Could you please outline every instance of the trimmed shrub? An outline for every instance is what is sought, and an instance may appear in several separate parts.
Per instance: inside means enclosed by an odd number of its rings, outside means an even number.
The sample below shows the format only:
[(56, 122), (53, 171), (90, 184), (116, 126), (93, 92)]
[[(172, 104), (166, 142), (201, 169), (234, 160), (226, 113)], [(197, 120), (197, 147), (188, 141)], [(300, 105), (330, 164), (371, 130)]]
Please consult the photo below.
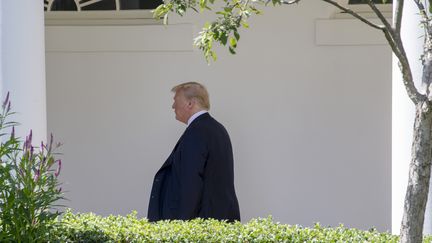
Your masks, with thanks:
[[(145, 219), (138, 219), (135, 212), (125, 217), (121, 216), (100, 217), (92, 213), (80, 214), (74, 214), (70, 211), (67, 211), (56, 228), (50, 233), (50, 242), (398, 242), (399, 237), (388, 233), (381, 233), (373, 229), (366, 231), (346, 228), (342, 225), (334, 228), (323, 227), (317, 223), (313, 228), (304, 228), (300, 226), (292, 226), (273, 222), (271, 217), (263, 219), (254, 219), (245, 224), (239, 222), (230, 223), (209, 219), (197, 219), (189, 221), (162, 221), (155, 223), (150, 223)], [(425, 242), (431, 242), (429, 238)]]

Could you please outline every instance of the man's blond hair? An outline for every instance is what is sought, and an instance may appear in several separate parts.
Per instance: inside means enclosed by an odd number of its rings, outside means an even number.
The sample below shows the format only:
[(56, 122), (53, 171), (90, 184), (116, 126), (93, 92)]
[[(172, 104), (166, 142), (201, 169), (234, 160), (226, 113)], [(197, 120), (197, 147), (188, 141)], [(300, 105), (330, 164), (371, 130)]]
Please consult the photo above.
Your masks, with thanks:
[(174, 86), (170, 91), (175, 92), (182, 91), (184, 95), (188, 100), (195, 99), (201, 107), (207, 110), (211, 109), (210, 108), (209, 95), (207, 90), (204, 85), (201, 84), (197, 82), (187, 82)]

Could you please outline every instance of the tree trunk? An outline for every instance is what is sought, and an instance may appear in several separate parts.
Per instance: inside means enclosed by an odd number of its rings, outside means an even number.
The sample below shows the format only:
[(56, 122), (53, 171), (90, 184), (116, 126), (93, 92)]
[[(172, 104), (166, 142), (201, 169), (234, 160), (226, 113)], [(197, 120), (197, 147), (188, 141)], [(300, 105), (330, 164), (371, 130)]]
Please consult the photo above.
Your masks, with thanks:
[(409, 178), (407, 190), (404, 203), (404, 211), (401, 228), (400, 242), (407, 243), (418, 243), (422, 242), (423, 236), (423, 231), (424, 217), (428, 194), (431, 170), (432, 148), (431, 134), (432, 128), (432, 120), (431, 103), (427, 100), (419, 102), (416, 106), (416, 115), (414, 125), (414, 136), (412, 146), (412, 159), (409, 168)]

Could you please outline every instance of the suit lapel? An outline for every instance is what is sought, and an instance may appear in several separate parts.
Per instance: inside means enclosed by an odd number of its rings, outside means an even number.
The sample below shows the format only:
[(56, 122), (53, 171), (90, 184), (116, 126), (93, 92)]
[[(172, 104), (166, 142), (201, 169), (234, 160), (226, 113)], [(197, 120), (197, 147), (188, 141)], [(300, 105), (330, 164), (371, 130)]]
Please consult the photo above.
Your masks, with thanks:
[(180, 138), (177, 142), (175, 146), (170, 155), (162, 166), (159, 170), (160, 171), (165, 168), (171, 165), (173, 161), (173, 156), (177, 150), (179, 145), (181, 142), (183, 138), (188, 131), (201, 120), (205, 118), (210, 117), (209, 113), (204, 113), (196, 118), (186, 129)]
[(172, 164), (173, 160), (172, 158), (175, 152), (176, 152), (179, 145), (183, 138), (185, 133), (186, 133), (187, 129), (185, 131), (179, 139), (176, 144), (174, 148), (169, 156), (165, 162), (162, 166), (159, 171), (163, 169)]

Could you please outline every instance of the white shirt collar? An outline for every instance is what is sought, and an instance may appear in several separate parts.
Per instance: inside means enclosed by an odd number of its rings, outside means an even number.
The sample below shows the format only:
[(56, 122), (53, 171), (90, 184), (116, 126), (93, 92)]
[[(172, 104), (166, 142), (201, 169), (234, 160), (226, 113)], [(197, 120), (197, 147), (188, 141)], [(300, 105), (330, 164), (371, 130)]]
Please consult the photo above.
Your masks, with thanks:
[(188, 124), (187, 124), (188, 126), (199, 116), (203, 114), (209, 112), (206, 110), (202, 110), (200, 111), (199, 111), (192, 115), (188, 120)]

